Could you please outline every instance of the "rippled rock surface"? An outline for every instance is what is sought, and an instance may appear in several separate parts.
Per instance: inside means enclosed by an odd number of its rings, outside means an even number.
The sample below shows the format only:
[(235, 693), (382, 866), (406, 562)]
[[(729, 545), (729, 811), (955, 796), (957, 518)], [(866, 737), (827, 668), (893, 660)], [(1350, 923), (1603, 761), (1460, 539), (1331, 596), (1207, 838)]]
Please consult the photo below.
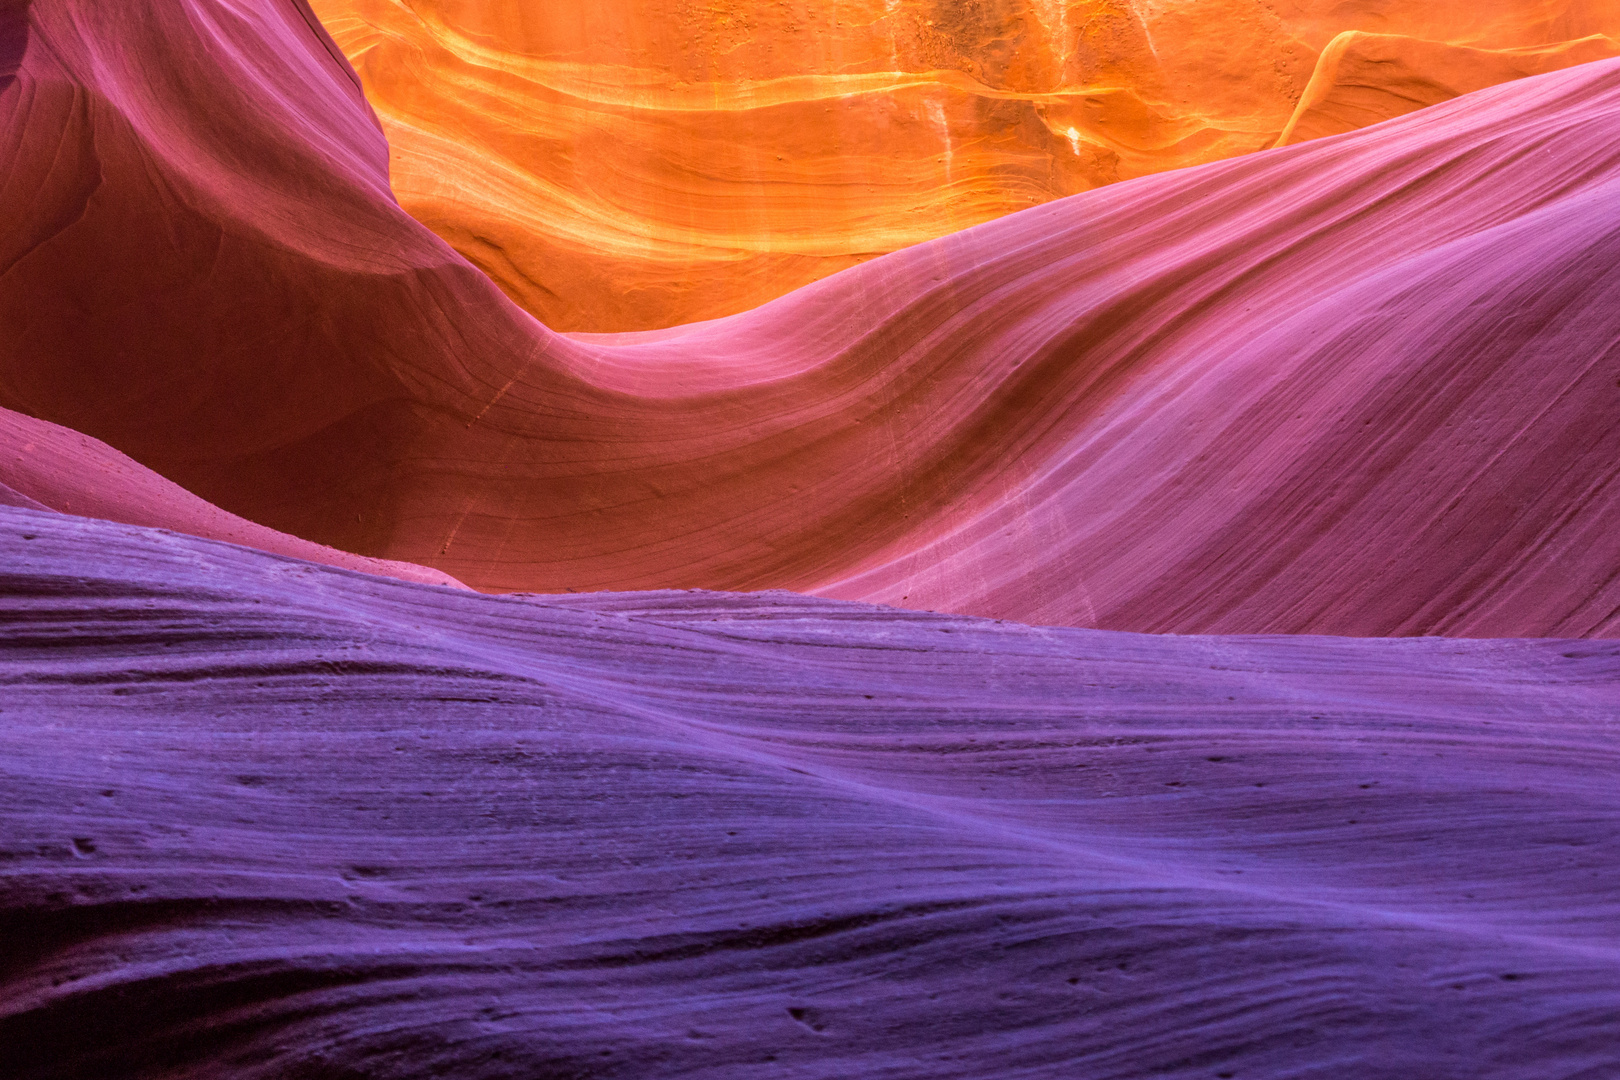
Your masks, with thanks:
[[(830, 24), (805, 7), (657, 6), (321, 1), (342, 48), (303, 0), (0, 1), (0, 1080), (515, 1080), (700, 1078), (1593, 1080), (1619, 1075), (1620, 945), (1620, 507), (1620, 77), (1600, 2), (1339, 3), (1324, 22), (1301, 4), (843, 4)], [(645, 333), (566, 334), (523, 311), (613, 294), (647, 327), (711, 303), (744, 305), (820, 277), (747, 313)], [(876, 253), (1071, 191), (1081, 193), (873, 259)], [(1291, 18), (1310, 47), (1257, 65)], [(1275, 149), (1168, 173), (1159, 169), (1279, 142)]]
[(1620, 648), (1609, 642), (1167, 637), (1039, 628), (770, 593), (491, 597), (376, 578), (165, 532), (0, 507), (0, 1073), (16, 1080), (299, 1077), (1169, 1077), (1574, 1078), (1612, 1073), (1620, 992), (1620, 786), (1615, 785)]

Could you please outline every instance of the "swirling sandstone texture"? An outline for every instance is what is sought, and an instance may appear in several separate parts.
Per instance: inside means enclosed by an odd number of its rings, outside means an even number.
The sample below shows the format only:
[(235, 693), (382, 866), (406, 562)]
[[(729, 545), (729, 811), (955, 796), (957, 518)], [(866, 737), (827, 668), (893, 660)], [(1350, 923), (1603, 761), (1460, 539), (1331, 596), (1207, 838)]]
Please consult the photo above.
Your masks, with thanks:
[(1620, 655), (1612, 642), (1171, 638), (1029, 627), (775, 594), (492, 597), (367, 577), (188, 537), (54, 514), (0, 507), (0, 1072), (10, 1080), (617, 1077), (1170, 1078), (1352, 1076), (1373, 1080), (1603, 1077), (1620, 1068), (1620, 786), (1614, 784)]
[(566, 337), (541, 326), (389, 198), (386, 145), (344, 60), (300, 3), (166, 0), (139, 8), (37, 0), (19, 24), (18, 70), (0, 93), (5, 175), (0, 191), (0, 404), (96, 437), (217, 506), (275, 529), (349, 551), (435, 566), (482, 590), (778, 588), (1036, 622), (1160, 631), (1584, 636), (1620, 629), (1620, 425), (1620, 61), (1601, 61), (1480, 91), (1369, 130), (1109, 186), (871, 261), (737, 317), (647, 334)]
[(633, 0), (551, 5), (520, 0), (312, 0), (313, 7), (358, 69), (392, 144), (392, 182), (401, 202), (553, 329), (603, 331), (649, 329), (736, 313), (868, 258), (1107, 183), (1359, 127), (1503, 81), (1620, 53), (1620, 8), (1610, 0), (1334, 0), (846, 0), (839, 3)]
[(1545, 46), (1487, 49), (1392, 35), (1348, 31), (1335, 38), (1319, 59), (1314, 73), (1277, 143), (1282, 145), (1349, 131), (1429, 106), (1487, 86), (1620, 54), (1620, 47), (1613, 38), (1599, 34)]

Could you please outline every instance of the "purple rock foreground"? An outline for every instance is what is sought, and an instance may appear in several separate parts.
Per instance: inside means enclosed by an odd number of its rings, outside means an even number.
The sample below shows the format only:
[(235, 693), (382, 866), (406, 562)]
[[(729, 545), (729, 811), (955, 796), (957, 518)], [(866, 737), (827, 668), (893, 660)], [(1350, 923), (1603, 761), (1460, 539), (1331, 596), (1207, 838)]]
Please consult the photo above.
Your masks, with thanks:
[(0, 508), (0, 1077), (24, 1078), (1109, 1077), (1593, 1078), (1620, 1075), (1620, 642), (1165, 637), (1020, 626), (775, 594), (659, 593), (495, 598), (359, 575), (181, 535), (21, 509)]

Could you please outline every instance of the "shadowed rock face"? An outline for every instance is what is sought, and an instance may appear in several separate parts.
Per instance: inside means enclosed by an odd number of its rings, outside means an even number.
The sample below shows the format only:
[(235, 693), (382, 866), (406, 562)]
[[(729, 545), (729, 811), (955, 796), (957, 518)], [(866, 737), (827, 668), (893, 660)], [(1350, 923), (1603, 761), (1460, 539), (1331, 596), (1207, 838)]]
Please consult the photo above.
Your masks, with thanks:
[(0, 91), (4, 90), (14, 79), (26, 49), (28, 33), (27, 13), (30, 0), (0, 0)]
[(370, 558), (330, 548), (275, 531), (220, 510), (93, 438), (62, 427), (0, 408), (0, 504), (178, 531), (197, 536), (256, 548), (271, 553), (420, 583), (459, 586), (459, 582), (439, 571), (413, 564)]
[(0, 769), (0, 1073), (16, 1080), (302, 1077), (1214, 1077), (1525, 1078), (1603, 1076), (1617, 1064), (1612, 1022), (1620, 990), (1620, 803), (1612, 725), (1620, 699), (1620, 657), (1608, 642), (1172, 638), (1028, 627), (789, 596), (688, 593), (497, 598), (376, 579), (168, 533), (0, 508)]
[(288, 3), (235, 9), (200, 0), (112, 10), (57, 0), (32, 6), (31, 41), (16, 81), (0, 97), (7, 146), (0, 312), (0, 404), (93, 435), (230, 513), (343, 550), (435, 566), (480, 589), (778, 588), (1039, 622), (1162, 631), (1608, 635), (1617, 628), (1616, 344), (1620, 337), (1620, 62), (1603, 61), (1483, 91), (1374, 129), (1092, 191), (881, 258), (729, 319), (643, 335), (561, 336), (535, 322), (388, 196), (385, 144), (350, 72), (307, 11)]
[(1245, 0), (848, 0), (836, 4), (611, 0), (587, 4), (538, 4), (511, 0), (311, 0), (361, 75), (391, 142), (393, 185), (404, 206), (485, 271), (516, 301), (556, 330), (619, 331), (660, 327), (736, 313), (864, 260), (1041, 203), (1121, 180), (1364, 126), (1489, 85), (1619, 53), (1620, 12), (1609, 0), (1360, 0), (1308, 0), (1287, 4)]

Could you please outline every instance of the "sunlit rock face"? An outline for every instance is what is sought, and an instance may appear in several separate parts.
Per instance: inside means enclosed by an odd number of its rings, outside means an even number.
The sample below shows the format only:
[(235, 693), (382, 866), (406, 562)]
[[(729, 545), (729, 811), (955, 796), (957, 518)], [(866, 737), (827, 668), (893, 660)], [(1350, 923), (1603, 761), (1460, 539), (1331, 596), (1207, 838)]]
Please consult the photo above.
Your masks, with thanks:
[(1349, 131), (1499, 83), (1616, 55), (1620, 47), (1613, 38), (1598, 34), (1550, 45), (1497, 49), (1484, 49), (1411, 37), (1350, 31), (1336, 37), (1320, 58), (1314, 75), (1277, 144), (1285, 145)]
[(341, 54), (297, 5), (178, 0), (136, 9), (54, 0), (32, 5), (22, 63), (0, 95), (5, 143), (0, 291), (0, 405), (96, 438), (227, 512), (344, 551), (432, 566), (482, 590), (774, 588), (1025, 621), (1153, 631), (1582, 636), (1620, 634), (1620, 489), (1606, 481), (1620, 452), (1614, 360), (1620, 329), (1620, 60), (1603, 60), (1489, 88), (1365, 130), (1106, 186), (870, 261), (745, 313), (682, 329), (572, 338), (539, 324), (389, 197), (386, 145)]
[[(674, 329), (570, 334), (538, 322), (393, 199), (389, 147), (342, 52), (302, 0), (0, 0), (0, 1080), (1600, 1080), (1615, 1077), (1620, 1012), (1620, 59), (1542, 70), (1602, 50), (1568, 13), (1526, 27), (1564, 44), (1502, 45), (1490, 5), (1463, 27), (1331, 24), (1300, 100), (1247, 134), (1297, 144), (1120, 181), (885, 254), (741, 313)], [(1094, 150), (1116, 114), (1060, 113), (1035, 87), (1039, 49), (1012, 47), (956, 73), (965, 100), (1036, 109), (1040, 129)], [(1250, 94), (1236, 14), (1198, 54)], [(666, 52), (763, 64), (753, 38)], [(601, 170), (595, 191), (638, 191), (609, 152), (575, 156)], [(872, 135), (873, 155), (932, 168), (922, 144)], [(1326, 138), (1509, 72), (1527, 76)], [(1165, 41), (1172, 9), (1109, 25)], [(972, 156), (944, 104), (949, 169)]]
[(392, 183), (402, 205), (492, 276), (510, 296), (555, 329), (609, 331), (662, 327), (738, 312), (870, 257), (1102, 184), (1360, 127), (1483, 86), (1615, 53), (1620, 14), (1608, 0), (1482, 0), (1478, 3), (1209, 0), (855, 0), (833, 4), (680, 3), (651, 0), (556, 5), (510, 0), (312, 0), (312, 5), (359, 71), (392, 145)]

